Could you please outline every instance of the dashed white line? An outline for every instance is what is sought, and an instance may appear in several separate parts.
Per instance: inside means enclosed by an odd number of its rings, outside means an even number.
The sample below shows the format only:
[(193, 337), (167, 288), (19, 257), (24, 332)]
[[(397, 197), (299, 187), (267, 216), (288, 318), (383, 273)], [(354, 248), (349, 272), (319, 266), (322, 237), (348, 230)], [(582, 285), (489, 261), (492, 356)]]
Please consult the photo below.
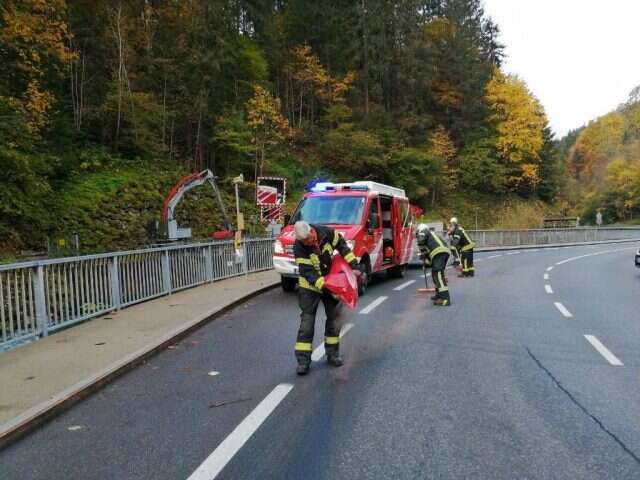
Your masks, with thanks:
[(190, 476), (187, 480), (214, 480), (227, 464), (289, 393), (293, 389), (293, 385), (289, 384), (280, 384), (273, 389), (254, 409), (225, 439)]
[(549, 274), (547, 273), (545, 273), (543, 278), (545, 279), (543, 280), (549, 280)]
[(400, 291), (412, 284), (415, 283), (415, 280), (411, 280), (398, 286), (393, 289), (395, 291)]
[(547, 267), (546, 271), (549, 272), (549, 271), (553, 270), (554, 267), (552, 266), (548, 267)]
[(587, 340), (611, 365), (616, 366), (623, 366), (623, 363), (610, 351), (593, 335), (583, 335)]
[(361, 314), (368, 314), (375, 309), (375, 308), (388, 299), (388, 297), (384, 296), (382, 296), (377, 298), (377, 299), (373, 301), (366, 307), (359, 312)]
[(503, 255), (494, 255), (487, 257), (487, 259), (492, 259), (501, 257)]
[(553, 302), (556, 307), (564, 317), (568, 318), (572, 318), (573, 316), (563, 304), (559, 302)]
[[(311, 359), (314, 363), (319, 361), (325, 356), (325, 349), (323, 341), (312, 353)], [(340, 338), (344, 337), (353, 327), (355, 325), (351, 323), (346, 323), (342, 328), (340, 332)]]
[(515, 251), (517, 252), (508, 252), (507, 255), (516, 255), (522, 253), (519, 251)]
[(537, 249), (532, 249), (528, 251), (532, 253), (534, 252), (538, 252), (541, 250)]
[(550, 285), (549, 284), (545, 284), (545, 289), (546, 293), (551, 294), (553, 294), (553, 291)]

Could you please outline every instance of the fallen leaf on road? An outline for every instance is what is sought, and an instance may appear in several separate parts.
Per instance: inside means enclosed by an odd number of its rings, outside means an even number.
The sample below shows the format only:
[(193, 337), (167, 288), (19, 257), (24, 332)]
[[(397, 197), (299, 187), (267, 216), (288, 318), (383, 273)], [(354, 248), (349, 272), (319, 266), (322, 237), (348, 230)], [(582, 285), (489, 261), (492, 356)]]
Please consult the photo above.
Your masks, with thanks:
[(82, 429), (83, 427), (79, 425), (77, 425), (73, 426), (67, 427), (67, 430), (70, 431), (77, 431)]
[(218, 402), (214, 402), (209, 404), (209, 408), (215, 408), (231, 404), (239, 403), (251, 400), (250, 396), (249, 398), (244, 398), (232, 400)]

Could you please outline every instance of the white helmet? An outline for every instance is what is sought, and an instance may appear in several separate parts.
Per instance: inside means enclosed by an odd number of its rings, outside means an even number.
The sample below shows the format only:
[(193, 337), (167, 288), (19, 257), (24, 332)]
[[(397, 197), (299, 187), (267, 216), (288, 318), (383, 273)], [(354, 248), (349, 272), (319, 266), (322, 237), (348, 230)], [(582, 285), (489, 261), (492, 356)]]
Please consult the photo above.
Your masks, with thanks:
[(294, 226), (295, 235), (296, 239), (302, 241), (306, 240), (309, 236), (311, 228), (309, 224), (305, 221), (297, 221)]
[(453, 225), (457, 225), (458, 224), (458, 220), (457, 217), (453, 217), (451, 218), (449, 223)]

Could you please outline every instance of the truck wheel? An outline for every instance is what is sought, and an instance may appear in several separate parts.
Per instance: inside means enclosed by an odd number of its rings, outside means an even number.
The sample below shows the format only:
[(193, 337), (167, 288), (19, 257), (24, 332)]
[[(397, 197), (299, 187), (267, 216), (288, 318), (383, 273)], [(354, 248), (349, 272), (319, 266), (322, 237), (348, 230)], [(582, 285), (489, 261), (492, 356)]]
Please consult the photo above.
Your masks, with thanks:
[(371, 275), (371, 271), (369, 263), (365, 260), (359, 263), (359, 268), (361, 272), (360, 279), (358, 283), (358, 292), (359, 296), (363, 296), (366, 292)]
[(297, 282), (296, 278), (282, 276), (281, 279), (281, 283), (282, 289), (286, 292), (294, 292), (296, 287)]
[(387, 270), (389, 278), (403, 278), (405, 274), (406, 270), (406, 264), (404, 265), (399, 265), (391, 268)]

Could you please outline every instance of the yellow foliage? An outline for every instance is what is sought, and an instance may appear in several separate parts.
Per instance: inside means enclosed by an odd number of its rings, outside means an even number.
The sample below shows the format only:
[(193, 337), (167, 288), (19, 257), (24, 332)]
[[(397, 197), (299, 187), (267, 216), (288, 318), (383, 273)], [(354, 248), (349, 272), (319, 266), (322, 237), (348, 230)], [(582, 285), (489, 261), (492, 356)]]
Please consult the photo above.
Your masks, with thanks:
[(500, 157), (511, 169), (511, 183), (518, 185), (523, 183), (535, 186), (540, 181), (539, 172), (540, 153), (544, 145), (543, 131), (546, 123), (546, 116), (542, 106), (536, 97), (530, 92), (525, 83), (516, 76), (506, 75), (496, 69), (486, 89), (486, 97), (491, 113), (491, 118), (495, 123), (498, 136), (496, 142), (496, 149)]

